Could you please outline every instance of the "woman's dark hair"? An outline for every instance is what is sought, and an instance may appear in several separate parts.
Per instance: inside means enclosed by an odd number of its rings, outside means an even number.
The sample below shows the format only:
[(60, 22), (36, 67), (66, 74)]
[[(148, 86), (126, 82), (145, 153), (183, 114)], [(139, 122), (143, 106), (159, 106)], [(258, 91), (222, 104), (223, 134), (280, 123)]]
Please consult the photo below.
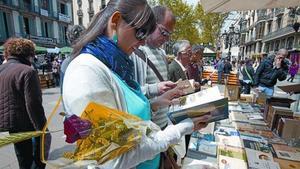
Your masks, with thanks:
[(200, 45), (193, 45), (192, 48), (192, 53), (196, 53), (200, 51), (203, 53), (204, 49), (204, 47)]
[(4, 45), (4, 58), (6, 58), (6, 59), (12, 56), (15, 57), (22, 58), (26, 58), (26, 59), (35, 55), (35, 44), (30, 40), (22, 38), (11, 38), (7, 40)]
[(150, 34), (154, 31), (156, 26), (156, 22), (155, 17), (151, 9), (146, 0), (110, 0), (105, 8), (96, 14), (93, 18), (88, 27), (82, 34), (79, 39), (73, 47), (74, 49), (72, 55), (73, 58), (77, 56), (85, 45), (93, 41), (100, 35), (105, 35), (107, 26), (109, 18), (113, 15), (114, 12), (119, 11), (123, 19), (130, 25), (135, 28), (146, 30), (147, 33)]

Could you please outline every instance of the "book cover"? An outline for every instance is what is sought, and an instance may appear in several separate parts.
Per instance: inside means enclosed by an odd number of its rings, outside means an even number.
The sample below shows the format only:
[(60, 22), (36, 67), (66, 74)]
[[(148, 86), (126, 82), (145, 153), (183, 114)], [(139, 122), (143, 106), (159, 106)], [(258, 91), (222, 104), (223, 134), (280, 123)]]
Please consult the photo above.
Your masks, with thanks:
[(274, 158), (274, 161), (278, 163), (279, 163), (281, 169), (296, 169), (300, 168), (300, 162), (293, 161), (287, 160), (282, 159)]
[(246, 156), (246, 155), (243, 149), (236, 148), (232, 147), (224, 146), (218, 146), (218, 155), (219, 169), (247, 169)]
[(247, 148), (259, 151), (266, 153), (272, 154), (271, 148), (269, 144), (265, 142), (258, 142), (256, 141), (243, 139), (243, 144), (245, 148)]
[(283, 159), (295, 161), (300, 161), (300, 149), (295, 147), (292, 147), (285, 145), (276, 144), (272, 144), (272, 146), (274, 150), (275, 151), (278, 158)]
[(280, 169), (280, 168), (279, 164), (273, 161), (273, 156), (267, 153), (265, 153), (258, 151), (246, 148), (245, 150), (246, 152), (249, 169)]
[(235, 130), (237, 129), (224, 127), (219, 127), (215, 132), (215, 134), (226, 136), (240, 136), (240, 135), (239, 131)]
[(241, 140), (239, 136), (225, 136), (216, 134), (215, 137), (216, 142), (218, 142), (220, 146), (221, 145), (235, 147), (241, 148), (243, 147), (242, 144)]
[(168, 116), (174, 125), (187, 118), (201, 117), (199, 116), (209, 115), (210, 117), (207, 122), (212, 122), (228, 118), (228, 99), (221, 96), (219, 91), (217, 87), (213, 87), (202, 91), (185, 96), (181, 97), (180, 100), (180, 104), (172, 105), (169, 110), (168, 115)]
[(190, 139), (189, 148), (188, 146), (188, 151), (192, 151), (196, 153), (198, 152), (212, 156), (216, 156), (217, 152), (217, 146), (216, 142), (212, 142), (205, 140), (201, 138), (197, 138), (191, 137)]

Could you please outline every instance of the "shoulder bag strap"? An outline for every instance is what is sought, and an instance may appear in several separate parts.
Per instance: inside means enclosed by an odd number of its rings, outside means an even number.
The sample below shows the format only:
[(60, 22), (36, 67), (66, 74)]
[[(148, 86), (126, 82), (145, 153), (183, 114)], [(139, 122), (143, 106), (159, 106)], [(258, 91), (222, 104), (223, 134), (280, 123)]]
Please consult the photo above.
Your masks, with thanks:
[(165, 80), (163, 78), (162, 76), (157, 69), (153, 63), (153, 62), (148, 59), (149, 60), (146, 60), (146, 56), (145, 55), (140, 49), (136, 49), (134, 53), (140, 57), (143, 61), (147, 63), (147, 64), (153, 71), (156, 75), (157, 77), (161, 82)]

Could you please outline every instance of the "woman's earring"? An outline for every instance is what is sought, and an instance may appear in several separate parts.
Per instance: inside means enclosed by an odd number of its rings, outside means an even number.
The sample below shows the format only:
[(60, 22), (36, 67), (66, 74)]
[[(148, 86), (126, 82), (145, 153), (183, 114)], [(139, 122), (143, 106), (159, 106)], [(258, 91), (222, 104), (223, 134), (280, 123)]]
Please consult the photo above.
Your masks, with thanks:
[(113, 41), (117, 46), (118, 42), (118, 37), (116, 33), (114, 34), (113, 35)]

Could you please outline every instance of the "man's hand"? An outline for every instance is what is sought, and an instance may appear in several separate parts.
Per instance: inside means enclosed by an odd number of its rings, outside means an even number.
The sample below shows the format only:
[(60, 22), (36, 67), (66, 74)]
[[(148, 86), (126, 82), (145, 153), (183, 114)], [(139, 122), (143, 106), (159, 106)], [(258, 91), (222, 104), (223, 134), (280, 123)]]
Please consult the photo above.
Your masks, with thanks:
[(158, 89), (159, 95), (161, 95), (166, 92), (170, 90), (171, 89), (175, 88), (177, 85), (177, 84), (171, 81), (166, 81), (158, 83)]
[(173, 98), (177, 98), (185, 94), (183, 91), (183, 89), (178, 87), (172, 88), (174, 89), (169, 90), (160, 96), (159, 96), (156, 98), (151, 102), (151, 107), (153, 111), (157, 111), (159, 108), (163, 107), (167, 107), (180, 101), (177, 100)]
[(277, 69), (281, 68), (282, 62), (284, 58), (282, 55), (277, 55), (275, 58), (275, 65)]

